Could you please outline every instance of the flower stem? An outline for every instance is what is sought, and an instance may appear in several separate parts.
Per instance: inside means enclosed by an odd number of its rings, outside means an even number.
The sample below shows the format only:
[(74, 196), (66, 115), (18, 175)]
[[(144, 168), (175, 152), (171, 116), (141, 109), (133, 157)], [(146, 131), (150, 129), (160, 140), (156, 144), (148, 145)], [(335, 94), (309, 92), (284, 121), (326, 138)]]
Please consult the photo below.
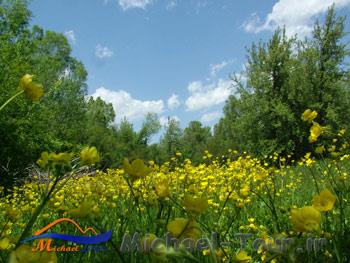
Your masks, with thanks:
[(18, 96), (24, 92), (24, 90), (22, 90), (18, 92), (10, 98), (0, 107), (0, 111), (8, 104)]

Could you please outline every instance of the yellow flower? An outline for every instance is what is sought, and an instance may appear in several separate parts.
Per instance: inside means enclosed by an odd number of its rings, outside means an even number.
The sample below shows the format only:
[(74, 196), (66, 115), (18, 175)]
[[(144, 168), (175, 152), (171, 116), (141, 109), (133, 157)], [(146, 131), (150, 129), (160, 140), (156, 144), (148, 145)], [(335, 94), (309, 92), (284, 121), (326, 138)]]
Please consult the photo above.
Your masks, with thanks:
[(248, 196), (250, 189), (251, 188), (247, 185), (244, 185), (240, 190), (240, 192), (241, 196), (246, 197)]
[(8, 248), (10, 244), (10, 242), (8, 238), (4, 238), (0, 240), (0, 250), (4, 250)]
[(303, 232), (310, 233), (318, 231), (320, 226), (321, 220), (321, 215), (319, 211), (317, 210), (312, 206), (307, 206), (300, 208), (296, 209), (292, 209), (291, 214), (291, 221), (294, 227), (297, 232)]
[(184, 205), (187, 212), (197, 214), (201, 214), (208, 206), (208, 201), (204, 198), (199, 197), (197, 198), (187, 195), (184, 199)]
[(309, 109), (308, 109), (304, 111), (301, 117), (302, 120), (305, 121), (311, 121), (315, 119), (317, 117), (318, 113), (316, 111), (312, 111)]
[(195, 239), (195, 240), (199, 238), (201, 234), (201, 231), (198, 224), (193, 220), (182, 218), (176, 218), (176, 219), (168, 223), (167, 228), (167, 230), (171, 233), (173, 237), (180, 238), (191, 238)]
[(52, 161), (55, 164), (59, 164), (63, 165), (64, 164), (69, 164), (71, 159), (73, 155), (74, 154), (68, 153), (57, 153), (59, 154), (54, 153), (50, 153), (49, 157)]
[(333, 152), (336, 150), (336, 146), (334, 145), (332, 145), (332, 146), (328, 148), (328, 151), (332, 153)]
[(14, 221), (19, 217), (19, 213), (18, 209), (14, 208), (15, 207), (11, 207), (6, 211), (5, 215), (10, 219), (13, 221)]
[(94, 216), (98, 213), (98, 209), (96, 209), (97, 207), (93, 205), (93, 203), (89, 201), (83, 201), (78, 208), (72, 209), (65, 212), (65, 214), (67, 213), (73, 216), (80, 218), (84, 218), (88, 216)]
[(23, 90), (25, 94), (30, 100), (35, 101), (39, 100), (42, 97), (44, 93), (43, 86), (39, 83), (33, 82), (33, 75), (25, 74), (21, 79), (19, 83), (19, 88)]
[(39, 252), (33, 252), (31, 247), (27, 245), (22, 245), (10, 254), (9, 263), (56, 263), (57, 261), (57, 257), (55, 252), (49, 252), (45, 251)]
[(158, 197), (163, 198), (168, 197), (170, 195), (169, 186), (167, 182), (165, 181), (158, 183), (155, 187), (155, 191)]
[(248, 255), (245, 251), (241, 250), (237, 255), (236, 253), (235, 260), (237, 262), (242, 262), (246, 263), (250, 262), (252, 258), (249, 256)]
[(152, 170), (152, 169), (148, 167), (144, 164), (143, 160), (137, 159), (135, 160), (130, 164), (128, 159), (125, 158), (123, 164), (123, 168), (125, 172), (129, 175), (132, 181), (136, 180), (149, 174)]
[(309, 142), (312, 143), (316, 141), (318, 137), (322, 134), (323, 127), (316, 122), (314, 122), (310, 129), (310, 131)]
[[(218, 249), (217, 249), (215, 253), (216, 255), (219, 259), (223, 259), (226, 258), (225, 254), (226, 256), (229, 252), (230, 251), (226, 248), (222, 249), (222, 248)], [(223, 262), (225, 262), (224, 260)]]
[(100, 161), (100, 157), (96, 148), (97, 147), (84, 147), (80, 153), (80, 158), (82, 163), (89, 166), (94, 164)]
[(316, 146), (315, 153), (321, 154), (326, 150), (324, 146), (322, 145), (317, 147)]
[(44, 151), (46, 152), (42, 152), (41, 154), (41, 158), (36, 162), (41, 168), (45, 168), (47, 165), (49, 160), (49, 156), (48, 152)]
[(341, 129), (338, 134), (339, 136), (343, 136), (345, 134), (346, 130), (347, 129)]
[(141, 244), (143, 251), (150, 251), (152, 247), (152, 243), (157, 237), (156, 235), (151, 233), (152, 234), (148, 234), (141, 239)]
[(52, 166), (59, 165), (69, 165), (70, 163), (70, 161), (73, 156), (73, 154), (71, 153), (57, 153), (59, 154), (54, 153), (42, 152), (40, 160), (39, 158), (36, 163), (42, 168), (44, 169), (45, 168), (50, 164), (54, 165)]
[(333, 209), (334, 204), (336, 200), (336, 198), (328, 189), (324, 189), (326, 190), (321, 191), (319, 195), (315, 195), (313, 198), (313, 206), (319, 211), (329, 211)]

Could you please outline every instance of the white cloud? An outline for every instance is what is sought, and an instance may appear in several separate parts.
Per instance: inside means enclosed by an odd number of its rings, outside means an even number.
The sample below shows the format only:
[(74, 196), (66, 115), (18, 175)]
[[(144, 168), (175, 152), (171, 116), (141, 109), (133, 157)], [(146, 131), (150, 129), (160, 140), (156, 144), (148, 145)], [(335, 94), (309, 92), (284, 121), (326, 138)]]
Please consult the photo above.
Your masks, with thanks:
[(105, 46), (100, 45), (102, 44), (98, 44), (96, 47), (95, 52), (95, 56), (101, 59), (105, 58), (109, 58), (109, 57), (113, 56), (114, 52), (107, 47)]
[(145, 9), (147, 5), (151, 4), (154, 1), (152, 0), (118, 0), (119, 4), (122, 8), (124, 10), (135, 8), (138, 8)]
[(65, 31), (64, 34), (67, 38), (70, 42), (71, 41), (72, 44), (76, 44), (76, 38), (75, 34), (73, 30), (67, 30), (69, 31)]
[(222, 115), (222, 113), (217, 111), (213, 112), (210, 112), (202, 115), (201, 118), (201, 122), (205, 123), (209, 123), (220, 118)]
[(211, 64), (210, 67), (210, 75), (211, 77), (215, 77), (217, 73), (221, 71), (224, 68), (229, 65), (233, 63), (233, 60), (228, 60), (230, 61), (222, 61), (221, 63), (215, 64)]
[(164, 107), (164, 103), (162, 100), (158, 100), (142, 101), (134, 98), (127, 92), (123, 90), (118, 90), (116, 91), (107, 89), (103, 87), (99, 87), (91, 97), (95, 98), (99, 97), (108, 103), (112, 103), (113, 106), (116, 113), (116, 118), (117, 122), (125, 117), (129, 120), (135, 120), (143, 118), (146, 114), (150, 112), (159, 114), (163, 112)]
[(350, 0), (310, 0), (306, 1), (284, 0), (279, 0), (273, 7), (271, 12), (267, 16), (262, 24), (262, 22), (257, 14), (252, 14), (251, 18), (243, 24), (244, 29), (249, 32), (257, 33), (266, 30), (273, 31), (279, 26), (286, 26), (286, 31), (288, 35), (293, 35), (297, 33), (299, 37), (306, 36), (311, 33), (313, 28), (314, 18), (319, 15), (326, 12), (329, 7), (334, 3), (337, 8), (341, 8), (350, 5)]
[(261, 27), (261, 20), (257, 13), (253, 13), (249, 16), (251, 17), (243, 23), (243, 27), (246, 32), (250, 32), (257, 33), (263, 29), (259, 28)]
[(233, 92), (233, 88), (232, 81), (220, 79), (216, 82), (208, 84), (204, 84), (200, 81), (196, 81), (192, 82), (188, 85), (188, 90), (190, 94), (185, 103), (188, 111), (192, 111), (210, 108), (211, 107), (223, 103)]
[(178, 98), (178, 95), (174, 94), (172, 94), (167, 101), (168, 108), (171, 109), (171, 110), (176, 108), (181, 105), (181, 103)]
[(176, 7), (178, 4), (177, 0), (170, 0), (167, 5), (166, 8), (168, 10), (170, 10)]

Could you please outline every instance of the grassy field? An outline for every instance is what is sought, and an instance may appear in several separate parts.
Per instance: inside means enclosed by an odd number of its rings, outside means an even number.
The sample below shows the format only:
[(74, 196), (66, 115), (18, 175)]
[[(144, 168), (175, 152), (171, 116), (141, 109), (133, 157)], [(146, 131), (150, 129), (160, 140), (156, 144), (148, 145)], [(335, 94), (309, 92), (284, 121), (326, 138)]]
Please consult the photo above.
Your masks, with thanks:
[[(303, 160), (296, 162), (274, 155), (262, 161), (231, 150), (225, 159), (215, 159), (207, 151), (200, 166), (194, 166), (179, 153), (169, 162), (159, 167), (152, 162), (146, 163), (140, 160), (124, 163), (124, 169), (109, 170), (105, 172), (95, 171), (91, 168), (83, 167), (74, 162), (68, 161), (73, 155), (43, 155), (38, 163), (50, 173), (39, 171), (28, 181), (0, 200), (0, 245), (2, 262), (21, 262), (216, 262), (349, 262), (349, 257), (349, 156), (345, 155), (332, 160), (315, 161), (309, 153)], [(90, 246), (78, 245), (75, 251), (52, 251), (60, 246), (72, 247), (77, 245), (54, 238), (47, 247), (48, 239), (39, 239), (19, 245), (18, 240), (31, 236), (38, 230), (60, 218), (71, 218), (84, 229), (91, 227), (98, 233), (113, 232), (108, 242)], [(47, 232), (82, 235), (75, 226), (62, 221)], [(177, 246), (173, 243), (168, 246), (158, 238), (165, 239), (167, 233), (178, 239)], [(91, 147), (89, 163), (98, 158)], [(242, 234), (251, 234), (244, 243)]]

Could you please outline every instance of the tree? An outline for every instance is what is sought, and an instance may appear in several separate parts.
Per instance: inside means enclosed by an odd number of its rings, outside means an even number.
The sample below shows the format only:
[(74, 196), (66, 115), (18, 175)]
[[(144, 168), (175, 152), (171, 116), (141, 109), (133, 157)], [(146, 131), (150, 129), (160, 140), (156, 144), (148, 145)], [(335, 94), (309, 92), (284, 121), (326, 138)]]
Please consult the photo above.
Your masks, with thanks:
[(344, 35), (344, 18), (336, 18), (333, 7), (329, 11), (323, 26), (316, 23), (312, 40), (299, 41), (295, 38), (289, 38), (285, 35), (285, 31), (280, 29), (276, 30), (271, 39), (266, 43), (253, 44), (248, 51), (248, 59), (246, 71), (247, 81), (245, 85), (234, 78), (239, 90), (238, 98), (231, 96), (226, 103), (223, 117), (215, 128), (215, 135), (213, 140), (221, 142), (227, 147), (234, 147), (257, 155), (264, 156), (276, 152), (283, 155), (293, 153), (297, 159), (315, 146), (308, 142), (309, 125), (303, 122), (300, 117), (303, 111), (310, 108), (319, 112), (320, 125), (329, 125), (333, 130), (349, 127), (349, 91), (346, 86), (348, 82), (348, 70), (343, 63), (348, 52), (341, 39)]
[(25, 73), (33, 74), (36, 80), (43, 84), (45, 91), (44, 97), (37, 103), (28, 102), (24, 97), (19, 97), (0, 114), (0, 184), (10, 186), (15, 180), (25, 176), (25, 168), (35, 162), (41, 152), (47, 150), (52, 151), (75, 150), (77, 145), (85, 140), (82, 136), (86, 126), (85, 116), (86, 108), (85, 96), (86, 92), (86, 72), (83, 65), (70, 55), (71, 50), (67, 40), (62, 34), (44, 30), (37, 26), (30, 29), (29, 24), (31, 14), (27, 7), (27, 2), (6, 0), (0, 2), (0, 90), (1, 94), (0, 103), (2, 103), (15, 93), (20, 79)]
[(114, 124), (115, 114), (112, 104), (108, 104), (98, 97), (99, 98), (94, 99), (90, 97), (90, 98), (87, 104), (86, 121), (86, 127), (85, 131), (86, 137), (83, 143), (89, 145), (97, 147), (102, 156), (100, 164), (102, 168), (112, 167), (116, 166), (116, 160), (118, 159), (117, 144), (117, 133), (113, 125)]
[(235, 136), (235, 127), (237, 118), (239, 118), (239, 113), (238, 106), (239, 100), (233, 95), (231, 95), (226, 102), (223, 111), (225, 117), (220, 119), (218, 123), (214, 127), (214, 133), (212, 137), (209, 142), (209, 148), (212, 153), (217, 156), (221, 156), (226, 154), (228, 149), (236, 149), (243, 144), (237, 141), (239, 139), (243, 137), (243, 135), (238, 138), (238, 136)]
[(184, 130), (182, 141), (184, 157), (191, 159), (195, 163), (200, 163), (202, 160), (203, 154), (205, 150), (208, 150), (208, 146), (211, 136), (210, 127), (202, 127), (201, 122), (197, 121), (191, 121), (188, 125)]
[(166, 129), (164, 134), (160, 141), (160, 145), (159, 146), (161, 150), (163, 158), (162, 162), (168, 160), (172, 157), (178, 152), (182, 152), (182, 144), (181, 140), (183, 133), (182, 129), (181, 129), (179, 121), (174, 118), (169, 117), (167, 123), (165, 127)]

